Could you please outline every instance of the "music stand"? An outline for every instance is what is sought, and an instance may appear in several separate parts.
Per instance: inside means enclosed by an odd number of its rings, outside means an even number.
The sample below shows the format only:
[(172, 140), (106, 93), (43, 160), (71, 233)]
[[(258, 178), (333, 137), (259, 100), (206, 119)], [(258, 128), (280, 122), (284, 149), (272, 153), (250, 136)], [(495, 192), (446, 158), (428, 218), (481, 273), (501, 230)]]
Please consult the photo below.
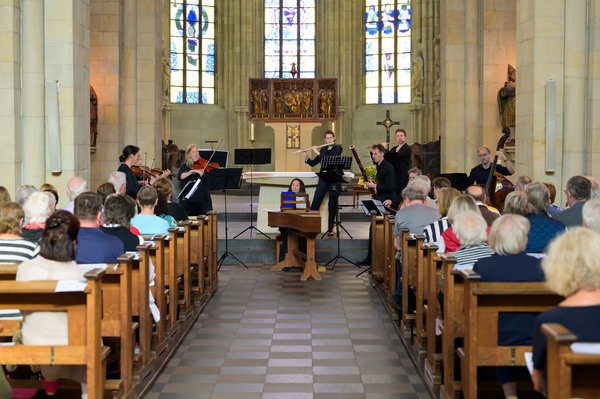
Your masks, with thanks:
[(271, 148), (255, 148), (250, 149), (234, 149), (234, 156), (235, 164), (246, 165), (250, 165), (250, 195), (251, 199), (250, 204), (250, 225), (232, 238), (235, 239), (250, 229), (250, 238), (252, 235), (252, 230), (256, 230), (256, 232), (261, 234), (268, 239), (272, 239), (269, 236), (253, 225), (254, 218), (253, 203), (253, 165), (266, 164), (271, 163)]
[[(315, 173), (330, 186), (334, 184), (344, 183), (343, 176), (335, 172), (339, 169), (346, 170), (351, 168), (352, 160), (352, 156), (329, 156), (321, 158), (321, 163), (322, 169), (328, 169), (324, 171)], [(348, 236), (353, 239), (352, 235), (348, 232), (342, 224), (339, 215), (339, 207), (336, 200), (336, 212), (334, 225), (336, 230), (343, 229)], [(327, 233), (326, 231), (321, 237), (321, 240)]]
[(242, 168), (225, 168), (221, 169), (213, 169), (210, 174), (211, 177), (209, 190), (223, 190), (224, 194), (225, 232), (225, 250), (224, 252), (217, 262), (219, 271), (225, 259), (229, 256), (233, 257), (235, 260), (246, 268), (248, 268), (248, 266), (240, 260), (232, 253), (228, 249), (228, 223), (227, 200), (227, 189), (240, 189)]
[[(340, 237), (340, 232), (339, 228), (336, 229), (337, 243), (337, 254), (323, 266), (326, 267), (332, 263), (332, 270), (334, 269), (338, 261), (341, 259), (345, 260), (351, 264), (359, 268), (362, 267), (355, 262), (342, 255), (341, 256)], [(339, 220), (339, 226), (343, 228), (341, 225), (340, 214), (340, 209), (343, 207), (349, 207), (354, 205), (339, 205), (339, 203), (337, 207), (336, 218), (336, 224)]]

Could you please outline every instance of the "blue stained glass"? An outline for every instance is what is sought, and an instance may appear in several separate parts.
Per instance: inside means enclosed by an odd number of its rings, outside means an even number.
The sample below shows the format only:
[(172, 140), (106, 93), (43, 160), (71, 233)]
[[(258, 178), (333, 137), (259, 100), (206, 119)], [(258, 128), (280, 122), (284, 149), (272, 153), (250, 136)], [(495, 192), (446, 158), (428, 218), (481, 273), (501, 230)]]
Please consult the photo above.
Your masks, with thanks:
[(265, 0), (265, 7), (279, 7), (280, 3), (280, 1), (278, 0)]
[(204, 70), (206, 71), (214, 74), (215, 68), (215, 61), (214, 56), (202, 56), (203, 66), (204, 64)]
[(280, 21), (280, 11), (279, 7), (275, 8), (266, 8), (265, 11), (265, 23), (277, 23), (277, 25)]
[(377, 55), (369, 55), (366, 57), (365, 68), (368, 71), (377, 71), (379, 68), (379, 61), (378, 63), (379, 56)]
[(206, 7), (202, 7), (202, 13), (201, 11), (202, 17), (202, 19), (201, 36), (205, 36), (206, 32), (207, 32), (210, 21), (208, 13)]
[(374, 54), (378, 54), (379, 52), (379, 43), (377, 39), (366, 39), (365, 51), (367, 55)]
[(296, 8), (287, 8), (283, 10), (283, 18), (282, 23), (285, 25), (283, 26), (287, 25), (291, 26), (296, 24), (297, 22), (296, 18), (297, 16), (297, 12)]
[(178, 31), (180, 36), (183, 36), (184, 32), (184, 27), (183, 29), (184, 24), (184, 20), (183, 16), (184, 12), (184, 8), (181, 4), (177, 9), (174, 16), (176, 28)]
[(196, 90), (198, 89), (188, 89), (187, 93), (186, 94), (186, 101), (187, 103), (196, 104), (200, 103), (200, 100), (199, 91)]
[(278, 24), (266, 24), (265, 27), (265, 39), (279, 40), (280, 38), (280, 25)]
[(277, 71), (271, 72), (273, 71), (266, 71), (265, 74), (265, 78), (279, 78), (279, 72)]
[(214, 89), (209, 89), (205, 88), (202, 92), (202, 103), (207, 104), (213, 104), (214, 102)]
[(297, 25), (293, 25), (289, 26), (285, 24), (282, 27), (282, 38), (285, 39), (290, 39), (294, 40), (298, 38), (298, 36)]
[[(183, 103), (184, 93), (181, 87), (179, 90), (173, 90), (175, 89), (173, 86), (172, 91), (172, 102), (179, 103)], [(174, 95), (175, 99), (173, 101), (173, 97)]]
[(202, 40), (201, 45), (202, 45), (202, 49), (201, 54), (206, 55), (213, 55), (214, 57), (215, 51), (215, 47), (214, 40)]
[(389, 3), (381, 13), (381, 19), (382, 33), (385, 35), (392, 35), (394, 31), (394, 20), (395, 20), (393, 8)]

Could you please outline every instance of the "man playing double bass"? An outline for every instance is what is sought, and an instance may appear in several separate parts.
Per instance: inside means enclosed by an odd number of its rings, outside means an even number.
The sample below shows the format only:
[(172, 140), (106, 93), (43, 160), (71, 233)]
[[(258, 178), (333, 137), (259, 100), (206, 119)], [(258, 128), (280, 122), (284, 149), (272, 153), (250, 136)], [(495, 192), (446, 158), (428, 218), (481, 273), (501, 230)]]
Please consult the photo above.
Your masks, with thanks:
[[(491, 150), (487, 147), (483, 146), (478, 149), (478, 154), (481, 164), (471, 169), (470, 173), (468, 178), (470, 185), (480, 184), (485, 186), (487, 182), (490, 171), (490, 168), (492, 164), (491, 159)], [(499, 159), (503, 161), (506, 166), (496, 164), (495, 171), (505, 176), (511, 176), (514, 172), (514, 168), (510, 160), (506, 156), (503, 151), (499, 150), (495, 152)]]

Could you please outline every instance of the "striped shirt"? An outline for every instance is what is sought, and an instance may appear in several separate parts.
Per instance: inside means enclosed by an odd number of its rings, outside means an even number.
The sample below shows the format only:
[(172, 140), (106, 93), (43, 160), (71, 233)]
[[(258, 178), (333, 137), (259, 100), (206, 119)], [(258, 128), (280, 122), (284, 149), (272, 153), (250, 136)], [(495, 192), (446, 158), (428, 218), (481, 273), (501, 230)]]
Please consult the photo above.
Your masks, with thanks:
[(465, 246), (461, 246), (461, 248), (453, 253), (454, 257), (458, 260), (455, 266), (455, 270), (459, 270), (472, 269), (475, 262), (480, 259), (490, 257), (492, 254), (490, 247), (486, 244), (478, 244), (480, 245)]
[(0, 239), (0, 263), (3, 264), (21, 263), (26, 260), (33, 259), (39, 253), (39, 247), (36, 243), (22, 239), (12, 240)]
[(425, 240), (426, 243), (432, 243), (437, 245), (438, 249), (437, 253), (440, 254), (445, 252), (445, 244), (441, 234), (449, 227), (448, 217), (442, 217), (442, 218), (426, 226), (424, 230)]

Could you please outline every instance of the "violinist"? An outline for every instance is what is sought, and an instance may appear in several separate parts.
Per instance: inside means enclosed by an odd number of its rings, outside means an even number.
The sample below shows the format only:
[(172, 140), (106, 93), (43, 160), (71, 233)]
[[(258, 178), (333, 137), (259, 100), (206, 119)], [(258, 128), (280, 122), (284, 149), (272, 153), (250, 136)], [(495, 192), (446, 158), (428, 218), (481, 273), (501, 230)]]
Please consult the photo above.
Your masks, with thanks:
[[(471, 171), (468, 178), (470, 185), (479, 184), (485, 185), (487, 181), (490, 172), (490, 168), (492, 164), (491, 159), (491, 150), (487, 147), (483, 146), (478, 149), (478, 154), (481, 164), (471, 169)], [(499, 150), (495, 152), (498, 158), (502, 160), (506, 166), (496, 165), (495, 171), (504, 176), (511, 176), (514, 172), (514, 167), (504, 152)]]
[(202, 179), (195, 193), (188, 199), (182, 199), (181, 203), (184, 207), (189, 215), (195, 216), (200, 215), (212, 210), (212, 201), (208, 190), (209, 186), (208, 173), (210, 169), (208, 162), (200, 157), (198, 146), (194, 143), (187, 146), (185, 162), (179, 169), (178, 178), (184, 186), (189, 182), (194, 182), (199, 179)]
[(125, 173), (126, 179), (126, 194), (135, 199), (141, 186), (145, 184), (152, 183), (156, 178), (168, 176), (169, 172), (165, 172), (155, 169), (151, 169), (140, 165), (141, 161), (139, 151), (140, 151), (139, 147), (132, 145), (128, 145), (122, 149), (122, 153), (119, 158), (120, 164), (117, 171)]
[[(328, 211), (328, 236), (333, 236), (333, 231), (335, 216), (337, 212), (338, 200), (341, 190), (341, 183), (329, 183), (319, 177), (317, 186), (311, 206), (310, 210), (319, 210), (322, 201), (326, 193), (329, 192)], [(307, 149), (302, 151), (305, 157), (305, 163), (311, 166), (315, 166), (320, 163), (324, 157), (340, 156), (343, 150), (342, 146), (335, 144), (335, 133), (329, 130), (324, 133), (325, 145), (318, 149), (316, 145), (311, 147), (312, 151), (317, 155), (314, 159), (310, 159)], [(343, 177), (343, 170), (337, 166), (332, 169), (326, 169), (321, 165), (321, 172), (329, 171)]]

